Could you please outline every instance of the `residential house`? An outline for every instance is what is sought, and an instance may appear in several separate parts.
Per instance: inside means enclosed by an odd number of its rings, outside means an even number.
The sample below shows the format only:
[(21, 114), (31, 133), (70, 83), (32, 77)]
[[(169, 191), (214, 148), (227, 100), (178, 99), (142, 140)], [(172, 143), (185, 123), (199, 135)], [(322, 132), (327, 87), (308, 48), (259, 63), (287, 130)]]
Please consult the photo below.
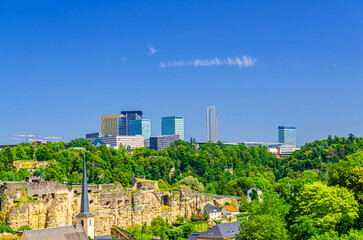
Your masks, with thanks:
[(252, 188), (247, 191), (247, 197), (249, 202), (253, 201), (252, 200), (253, 193), (256, 193), (258, 197), (260, 203), (261, 201), (262, 203), (262, 192), (259, 188), (255, 187)]
[(239, 214), (239, 210), (237, 209), (232, 205), (226, 205), (222, 208), (222, 212), (224, 216), (230, 216)]
[(206, 211), (209, 215), (211, 221), (214, 220), (221, 220), (222, 211), (211, 204), (209, 203), (205, 206), (204, 211), (205, 213)]

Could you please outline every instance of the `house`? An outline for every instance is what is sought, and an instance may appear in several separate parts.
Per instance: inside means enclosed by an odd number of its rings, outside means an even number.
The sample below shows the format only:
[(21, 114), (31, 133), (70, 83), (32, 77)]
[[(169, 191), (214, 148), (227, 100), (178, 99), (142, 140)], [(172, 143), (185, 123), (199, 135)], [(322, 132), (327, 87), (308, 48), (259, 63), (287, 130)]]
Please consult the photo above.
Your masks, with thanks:
[(235, 215), (239, 214), (239, 210), (237, 209), (232, 205), (226, 205), (222, 208), (222, 212), (224, 216), (228, 216)]
[(258, 197), (260, 203), (262, 200), (262, 192), (259, 188), (255, 187), (252, 188), (247, 191), (247, 197), (249, 202), (251, 202), (253, 200), (252, 197), (254, 193), (256, 193)]
[(237, 239), (239, 232), (239, 227), (241, 223), (242, 222), (233, 222), (231, 223), (226, 223), (218, 224), (204, 232), (194, 232), (189, 236), (187, 240), (210, 240), (221, 239), (230, 240)]
[(205, 212), (207, 212), (209, 214), (210, 220), (220, 220), (222, 213), (222, 211), (211, 204), (209, 203), (205, 206), (204, 211)]

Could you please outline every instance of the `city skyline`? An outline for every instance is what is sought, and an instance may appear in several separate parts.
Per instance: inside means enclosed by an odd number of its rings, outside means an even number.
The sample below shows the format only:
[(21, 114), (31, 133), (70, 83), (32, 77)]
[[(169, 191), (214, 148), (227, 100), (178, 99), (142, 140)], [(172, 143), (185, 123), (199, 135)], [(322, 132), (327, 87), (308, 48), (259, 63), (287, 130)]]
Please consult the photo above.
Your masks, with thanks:
[(218, 136), (220, 141), (258, 141), (275, 142), (277, 138), (276, 127), (280, 125), (295, 126), (299, 129), (298, 144), (326, 138), (330, 135), (347, 136), (350, 132), (357, 136), (363, 136), (363, 120), (362, 103), (356, 99), (363, 85), (361, 80), (363, 63), (361, 1), (319, 1), (309, 4), (291, 1), (255, 1), (162, 2), (144, 3), (111, 1), (107, 4), (100, 2), (79, 1), (68, 4), (33, 1), (5, 1), (0, 7), (0, 33), (2, 37), (0, 47), (0, 77), (3, 91), (0, 97), (3, 111), (0, 117), (0, 145), (20, 142), (10, 139), (15, 134), (30, 134), (65, 137), (64, 141), (83, 136), (87, 133), (99, 131), (99, 116), (104, 113), (119, 113), (119, 109), (141, 109), (148, 114), (147, 119), (154, 119), (151, 129), (152, 134), (161, 132), (160, 116), (174, 115), (184, 116), (187, 120), (185, 128), (185, 139), (192, 137), (199, 141), (205, 141), (206, 134), (205, 117), (205, 107), (212, 104), (218, 107)]

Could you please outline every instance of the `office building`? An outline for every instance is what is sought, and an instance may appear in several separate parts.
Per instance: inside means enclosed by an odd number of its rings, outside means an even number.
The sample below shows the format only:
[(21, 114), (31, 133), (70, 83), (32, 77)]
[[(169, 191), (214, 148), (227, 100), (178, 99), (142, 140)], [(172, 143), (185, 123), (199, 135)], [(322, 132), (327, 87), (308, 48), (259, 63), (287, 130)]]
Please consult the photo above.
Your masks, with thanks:
[(291, 143), (296, 145), (296, 127), (288, 126), (278, 126), (278, 139), (279, 143)]
[(95, 133), (89, 133), (85, 135), (85, 139), (88, 140), (92, 141), (91, 142), (91, 143), (95, 141), (97, 138), (102, 137), (104, 136), (100, 133), (98, 132)]
[(150, 144), (150, 149), (156, 150), (160, 150), (165, 149), (168, 145), (169, 147), (171, 143), (177, 140), (179, 140), (179, 135), (164, 135), (166, 136), (150, 137), (149, 146)]
[(124, 136), (129, 136), (130, 134), (130, 126), (129, 128), (130, 121), (140, 119), (142, 119), (142, 115), (143, 115), (142, 111), (121, 111), (122, 117), (120, 117), (118, 121), (119, 129), (119, 130), (117, 135)]
[(214, 106), (208, 106), (207, 109), (207, 141), (210, 141), (216, 143), (218, 140), (218, 134), (217, 129), (218, 131), (217, 124), (217, 116), (216, 107)]
[(119, 114), (113, 114), (111, 115), (101, 115), (101, 134), (104, 136), (117, 136), (119, 132), (119, 118), (123, 115)]
[(128, 149), (128, 150), (131, 149), (137, 148), (144, 147), (144, 138), (142, 135), (139, 135), (135, 136), (110, 136), (100, 137), (99, 140), (107, 146), (110, 147), (118, 149), (120, 146), (121, 145)]
[(149, 139), (151, 135), (151, 123), (150, 119), (139, 119), (135, 120), (131, 120), (129, 123), (129, 135), (131, 136), (140, 135), (144, 136), (144, 139)]
[(161, 135), (179, 135), (179, 139), (184, 140), (184, 117), (180, 116), (169, 116), (167, 117), (162, 117), (161, 122)]

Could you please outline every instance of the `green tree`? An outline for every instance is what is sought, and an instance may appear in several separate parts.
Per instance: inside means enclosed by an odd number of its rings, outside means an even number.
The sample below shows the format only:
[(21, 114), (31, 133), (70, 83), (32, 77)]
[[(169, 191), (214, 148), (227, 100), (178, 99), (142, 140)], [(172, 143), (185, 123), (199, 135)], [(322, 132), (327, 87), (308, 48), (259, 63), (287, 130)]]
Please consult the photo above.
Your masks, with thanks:
[(182, 228), (182, 234), (184, 238), (188, 238), (191, 233), (192, 233), (193, 229), (192, 225), (190, 224), (184, 224)]
[(297, 199), (297, 206), (295, 210), (296, 218), (292, 230), (295, 239), (306, 239), (316, 233), (320, 234), (326, 232), (337, 229), (336, 227), (343, 215), (346, 215), (353, 219), (358, 218), (358, 204), (353, 195), (347, 188), (329, 187), (319, 182), (305, 185), (304, 190), (302, 191)]
[(199, 183), (198, 179), (191, 176), (189, 176), (183, 179), (178, 182), (179, 185), (185, 185), (191, 187), (191, 189), (192, 189), (199, 192), (203, 192), (204, 190), (204, 186), (200, 181)]
[(282, 219), (277, 216), (268, 214), (261, 215), (257, 215), (247, 220), (242, 222), (240, 228), (239, 239), (244, 240), (263, 240), (267, 239), (272, 240), (281, 240), (288, 239), (288, 231), (287, 233), (286, 225)]
[(165, 238), (167, 235), (168, 228), (167, 223), (161, 216), (157, 216), (159, 217), (154, 218), (151, 223), (152, 231), (155, 236), (158, 236), (162, 238)]
[(207, 211), (204, 211), (202, 216), (203, 218), (203, 220), (209, 220), (209, 215)]

